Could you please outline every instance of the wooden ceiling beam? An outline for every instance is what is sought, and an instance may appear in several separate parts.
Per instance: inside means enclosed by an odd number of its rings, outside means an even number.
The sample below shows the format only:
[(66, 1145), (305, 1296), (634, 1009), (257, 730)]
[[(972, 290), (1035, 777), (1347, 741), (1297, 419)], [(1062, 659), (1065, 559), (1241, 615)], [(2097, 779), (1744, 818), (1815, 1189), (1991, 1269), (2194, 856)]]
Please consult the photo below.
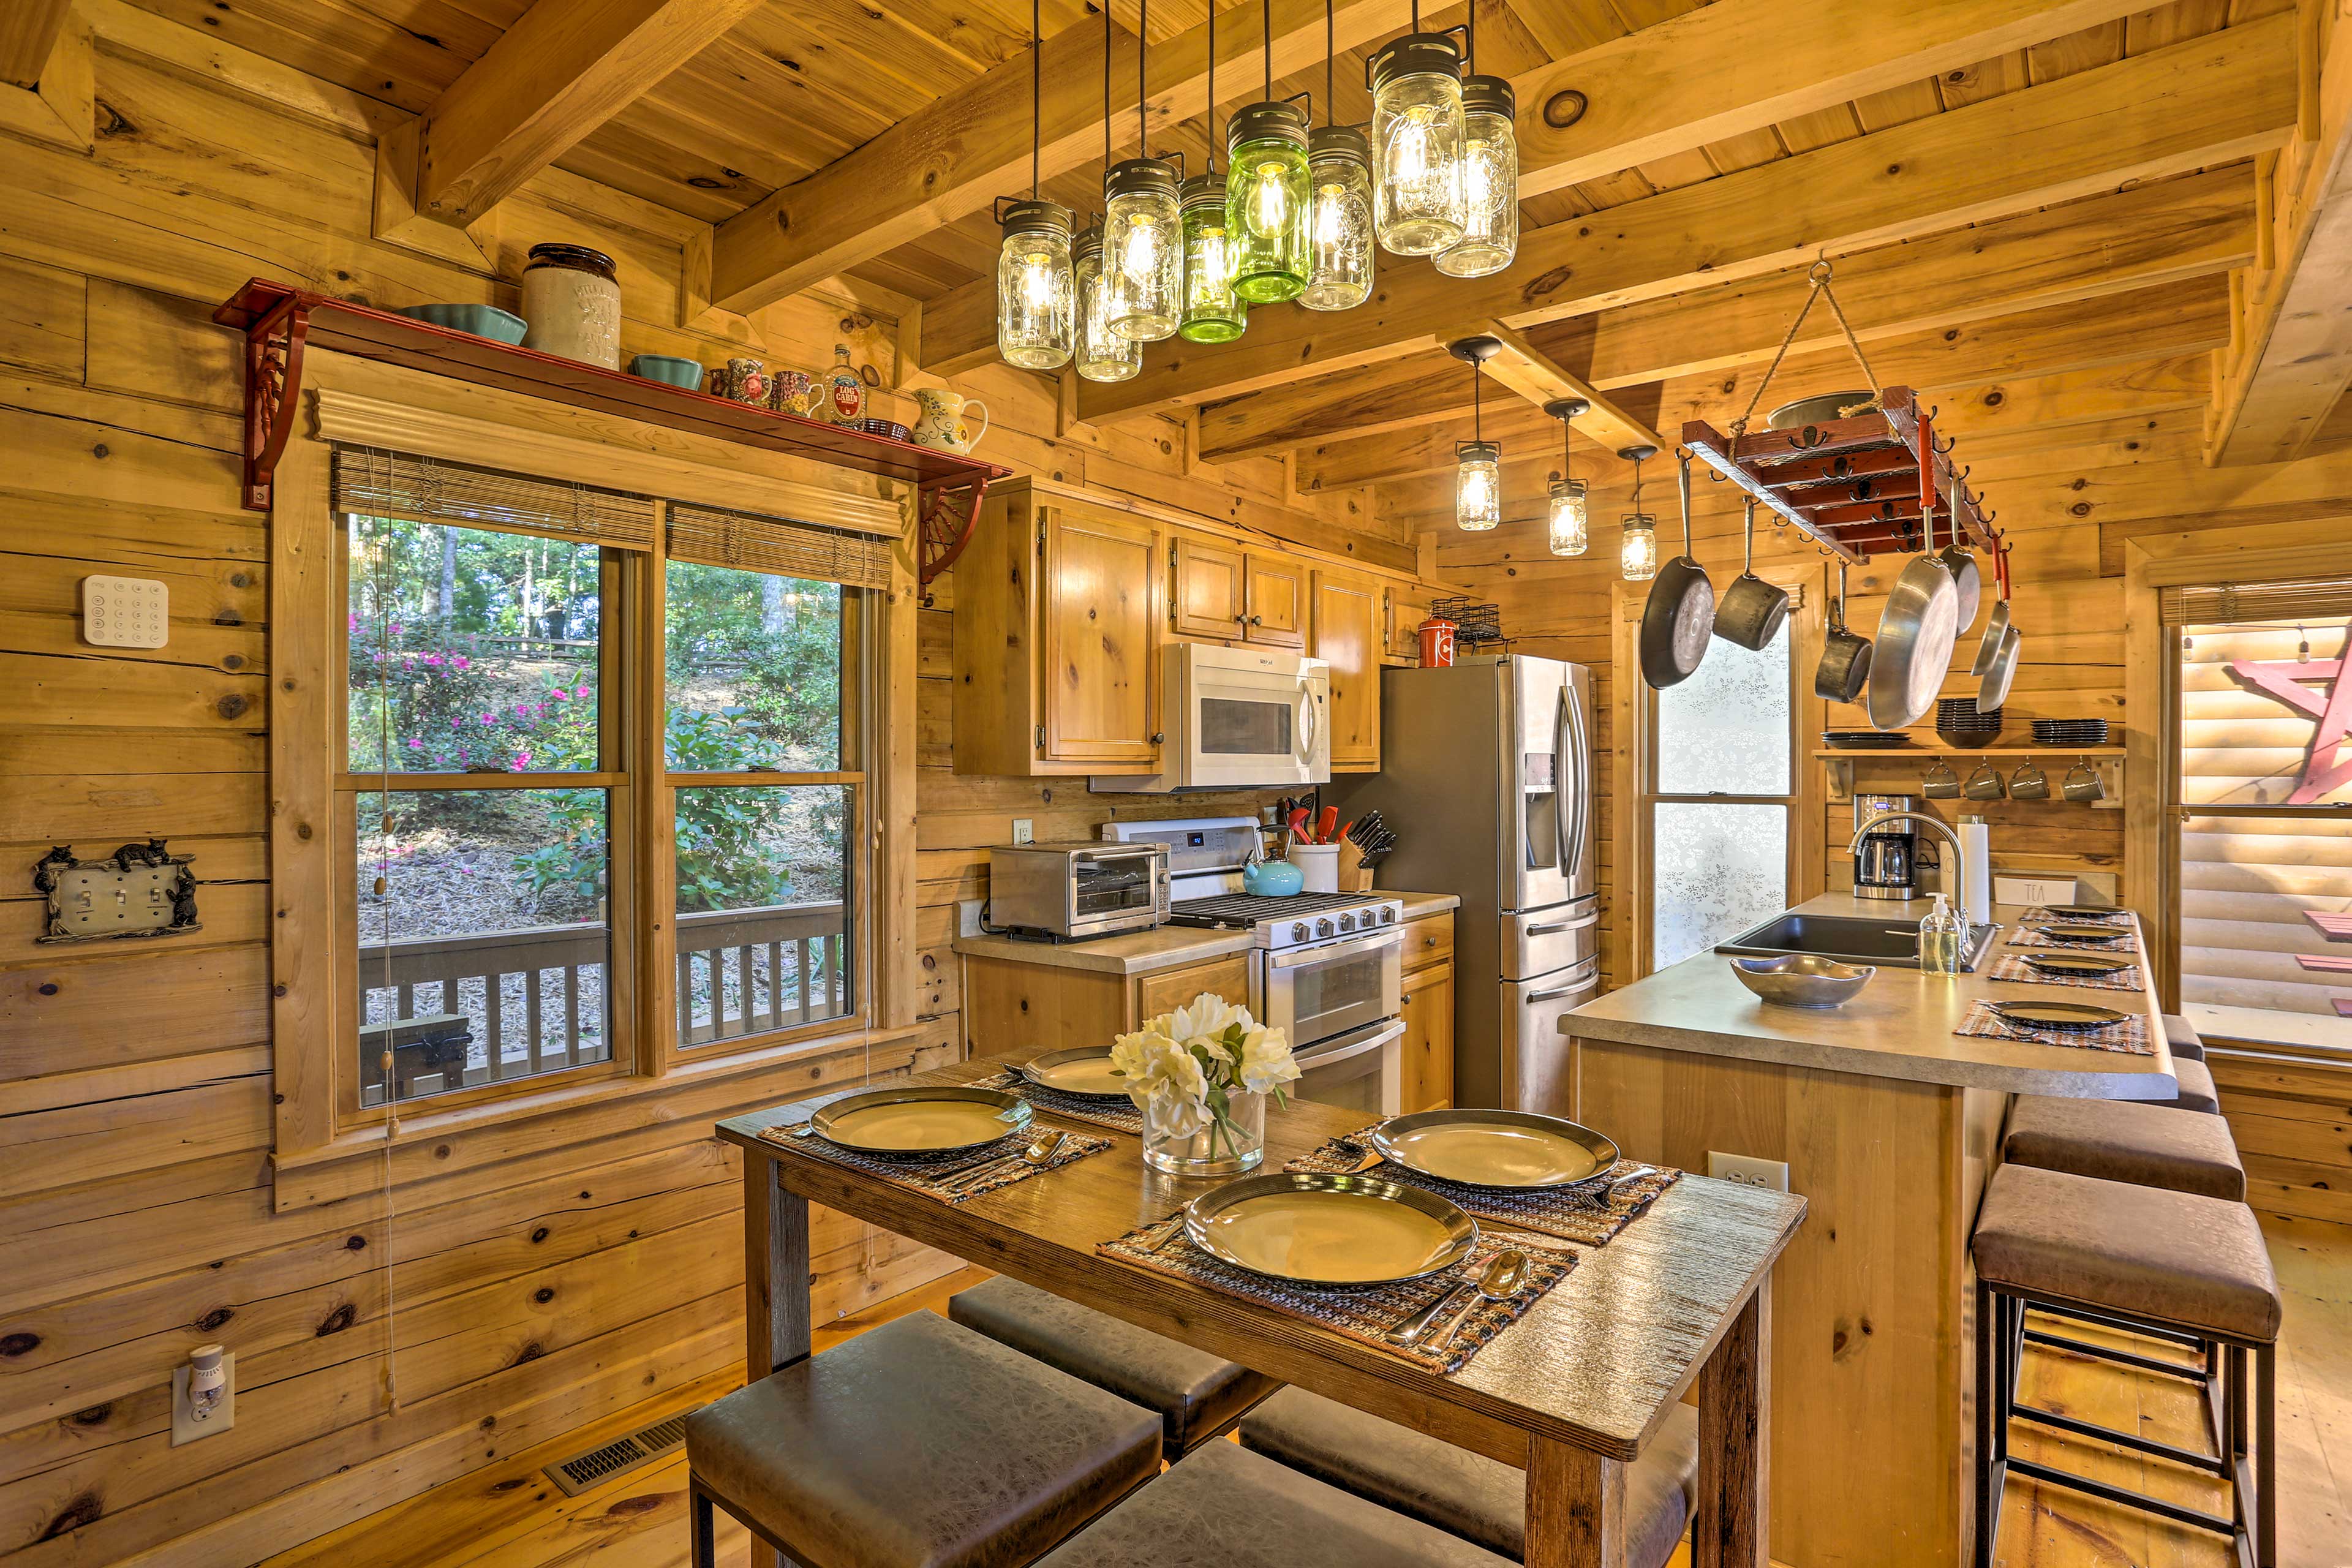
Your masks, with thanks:
[(1524, 234), (1514, 266), (1478, 280), (1445, 277), (1424, 263), (1384, 262), (1373, 300), (1350, 311), (1322, 314), (1286, 305), (1254, 310), (1247, 336), (1232, 345), (1151, 344), (1141, 374), (1125, 383), (1080, 386), (1079, 416), (1090, 422), (1170, 409), (1393, 358), (1437, 345), (1433, 326), (1490, 314), (1520, 328), (1794, 267), (1821, 253), (1910, 238), (2250, 155), (2276, 146), (2296, 120), (2292, 16), (2283, 13), (2105, 67)]
[(415, 121), (379, 141), (376, 209), (377, 237), (431, 244), (434, 237), (415, 226), (438, 225), (446, 231), (478, 224), (499, 202), (756, 9), (764, 0), (535, 0), (534, 4)]
[[(927, 104), (863, 146), (768, 196), (719, 226), (713, 252), (711, 298), (720, 309), (743, 312), (783, 298), (820, 278), (850, 268), (945, 224), (988, 208), (997, 195), (1025, 193), (1031, 183), (1031, 61), (1025, 51), (984, 72), (968, 89)], [(1046, 180), (1101, 157), (1103, 42), (1098, 26), (1085, 22), (1046, 38), (1041, 60), (1044, 91), (1039, 164)], [(1207, 40), (1205, 24), (1152, 47), (1148, 60), (1148, 119), (1153, 137), (1202, 110)], [(1278, 79), (1324, 60), (1326, 16), (1323, 0), (1273, 0), (1273, 75)], [(1335, 0), (1330, 20), (1339, 49), (1352, 48), (1406, 26), (1412, 14), (1409, 0)], [(1239, 86), (1259, 80), (1265, 70), (1258, 17), (1247, 11), (1228, 20), (1217, 66), (1223, 81)], [(1123, 144), (1133, 128), (1134, 37), (1116, 28), (1112, 57), (1124, 73), (1116, 79), (1114, 124)], [(992, 277), (982, 279), (992, 297), (988, 335), (993, 354)]]
[(94, 82), (91, 30), (88, 18), (76, 15), (71, 0), (16, 0), (0, 5), (0, 129), (87, 153), (94, 142)]
[(2206, 459), (2218, 466), (2285, 461), (2307, 455), (2352, 382), (2352, 42), (2337, 26), (2305, 98), (2317, 110), (2316, 137), (2291, 144), (2266, 170), (2271, 265), (2245, 275), (2240, 329), (2232, 349), (2221, 357)]
[(1580, 399), (1587, 404), (1587, 411), (1578, 416), (1578, 429), (1613, 451), (1644, 446), (1663, 450), (1670, 444), (1637, 412), (1632, 411), (1531, 343), (1525, 335), (1500, 321), (1490, 321), (1486, 330), (1502, 347), (1486, 364), (1486, 374), (1539, 410), (1555, 400)]
[(0, 84), (29, 89), (36, 87), (64, 30), (72, 7), (72, 0), (14, 0), (0, 16)]
[[(2027, 310), (2188, 280), (2250, 264), (2254, 255), (2252, 174), (2242, 163), (1838, 258), (1836, 288), (1850, 321), (1865, 342), (1960, 326)], [(1810, 289), (1804, 268), (1754, 281), (1720, 286), (1587, 315), (1533, 330), (1528, 339), (1598, 388), (1610, 391), (1769, 361)], [(1397, 359), (1342, 375), (1296, 382), (1202, 406), (1198, 416), (1203, 460), (1221, 461), (1401, 429), (1455, 416), (1466, 408), (1466, 386), (1435, 378), (1430, 355)], [(1842, 345), (1838, 329), (1825, 310), (1815, 310), (1790, 350), (1799, 356)]]

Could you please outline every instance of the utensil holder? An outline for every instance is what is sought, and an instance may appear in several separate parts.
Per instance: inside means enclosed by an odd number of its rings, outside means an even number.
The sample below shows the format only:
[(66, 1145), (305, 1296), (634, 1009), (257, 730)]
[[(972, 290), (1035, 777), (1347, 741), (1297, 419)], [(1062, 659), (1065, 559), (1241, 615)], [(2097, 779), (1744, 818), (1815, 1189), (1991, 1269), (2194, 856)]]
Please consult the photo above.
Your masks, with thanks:
[(1338, 864), (1342, 846), (1337, 844), (1328, 845), (1293, 844), (1287, 858), (1301, 869), (1304, 879), (1303, 892), (1336, 893), (1339, 890)]

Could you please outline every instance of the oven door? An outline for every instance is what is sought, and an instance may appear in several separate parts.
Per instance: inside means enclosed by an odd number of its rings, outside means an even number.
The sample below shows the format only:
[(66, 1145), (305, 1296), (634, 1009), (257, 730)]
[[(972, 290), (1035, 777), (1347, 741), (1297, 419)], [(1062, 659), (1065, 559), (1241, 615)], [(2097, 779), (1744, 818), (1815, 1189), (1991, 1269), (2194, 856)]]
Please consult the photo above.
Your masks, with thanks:
[(1113, 846), (1100, 850), (1078, 850), (1069, 856), (1068, 933), (1075, 935), (1121, 931), (1160, 924), (1168, 899), (1167, 860), (1154, 847)]
[(1302, 1076), (1289, 1089), (1295, 1098), (1361, 1112), (1368, 1119), (1394, 1116), (1401, 1110), (1402, 1037), (1405, 1027), (1402, 1018), (1393, 1018), (1320, 1042), (1295, 1054)]
[(1302, 669), (1296, 659), (1284, 659), (1267, 666), (1233, 664), (1206, 656), (1228, 651), (1194, 647), (1187, 657), (1189, 666), (1181, 700), (1182, 756), (1181, 782), (1189, 787), (1254, 787), (1316, 784), (1328, 781), (1328, 678), (1319, 662)]
[(1282, 1028), (1297, 1051), (1363, 1026), (1393, 1018), (1401, 1012), (1402, 928), (1392, 927), (1376, 932), (1297, 951), (1263, 952), (1254, 1011), (1265, 1026)]

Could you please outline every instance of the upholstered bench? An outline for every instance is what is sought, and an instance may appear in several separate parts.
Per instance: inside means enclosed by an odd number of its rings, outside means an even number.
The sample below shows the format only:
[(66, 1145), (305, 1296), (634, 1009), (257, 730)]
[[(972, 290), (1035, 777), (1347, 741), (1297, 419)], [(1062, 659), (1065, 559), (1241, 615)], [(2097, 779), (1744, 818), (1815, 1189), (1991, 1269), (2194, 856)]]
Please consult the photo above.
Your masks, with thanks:
[[(2002, 1148), (2004, 1162), (2109, 1181), (2131, 1183), (2234, 1202), (2245, 1197), (2245, 1174), (2228, 1124), (2221, 1116), (2189, 1113), (2166, 1104), (2021, 1095), (2012, 1106)], [(2200, 1063), (2177, 1062), (2183, 1074)]]
[(1045, 1558), (1039, 1568), (1510, 1568), (1507, 1560), (1402, 1514), (1390, 1510), (1231, 1444), (1213, 1441), (1195, 1451)]
[[(1242, 1445), (1321, 1480), (1517, 1561), (1524, 1557), (1526, 1479), (1520, 1469), (1293, 1386), (1271, 1397), (1240, 1423)], [(1670, 1558), (1689, 1520), (1697, 1468), (1697, 1412), (1678, 1405), (1626, 1477), (1627, 1568), (1661, 1568)]]
[(948, 1310), (950, 1320), (1160, 1415), (1165, 1457), (1171, 1462), (1201, 1444), (1225, 1433), (1243, 1412), (1281, 1385), (1277, 1381), (1010, 1278), (998, 1276), (951, 1297)]
[(792, 1365), (687, 1417), (692, 1563), (711, 1568), (713, 1506), (723, 1510), (793, 1562), (815, 1568), (1005, 1568), (1033, 1562), (1159, 1471), (1160, 1428), (1154, 1415), (930, 1312), (913, 1312)]
[[(2259, 1224), (2245, 1205), (2206, 1196), (2008, 1163), (1990, 1182), (1971, 1244), (1977, 1268), (1979, 1517), (1976, 1562), (1984, 1568), (1993, 1562), (2002, 1488), (2011, 1471), (2224, 1535), (2262, 1568), (2275, 1565), (2274, 1352), (2282, 1309), (2278, 1288)], [(2205, 1394), (2213, 1454), (2200, 1453), (2016, 1401), (2023, 1346), (2028, 1341), (2050, 1343), (2198, 1385)], [(2231, 1483), (2231, 1515), (2224, 1518), (2011, 1455), (2008, 1426), (2016, 1417), (2203, 1470)], [(2052, 1310), (2203, 1352), (2198, 1366), (2027, 1329), (2028, 1310)], [(2248, 1352), (2254, 1363), (2249, 1426)]]

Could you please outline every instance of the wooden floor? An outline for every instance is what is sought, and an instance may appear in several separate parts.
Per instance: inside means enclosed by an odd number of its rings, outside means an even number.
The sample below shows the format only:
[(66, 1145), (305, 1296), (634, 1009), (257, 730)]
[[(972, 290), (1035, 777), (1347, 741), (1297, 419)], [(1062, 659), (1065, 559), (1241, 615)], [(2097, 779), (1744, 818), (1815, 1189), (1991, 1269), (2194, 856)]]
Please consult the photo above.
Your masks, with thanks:
[[(734, 1381), (722, 1375), (516, 1456), (271, 1560), (264, 1568), (555, 1568), (593, 1562), (595, 1568), (669, 1568), (686, 1563), (683, 1454), (568, 1500), (542, 1476), (541, 1467), (729, 1392)], [(2352, 1226), (2265, 1216), (2263, 1222), (2287, 1303), (2279, 1363), (2281, 1568), (2342, 1568), (2352, 1563)], [(2231, 1559), (2218, 1537), (2150, 1521), (2065, 1490), (2016, 1482), (2006, 1492), (1998, 1560), (2008, 1568), (2222, 1568)], [(2039, 1347), (2030, 1352), (2021, 1394), (2032, 1403), (2179, 1444), (2201, 1442), (2196, 1394), (2184, 1384)], [(2013, 1439), (2020, 1451), (2149, 1492), (2218, 1510), (2218, 1481), (2020, 1424)], [(909, 1310), (943, 1310), (948, 1296), (985, 1276), (968, 1269), (817, 1331), (818, 1351)], [(747, 1563), (747, 1538), (723, 1521), (719, 1560), (724, 1565)], [(1687, 1568), (1686, 1544), (1672, 1568)]]

